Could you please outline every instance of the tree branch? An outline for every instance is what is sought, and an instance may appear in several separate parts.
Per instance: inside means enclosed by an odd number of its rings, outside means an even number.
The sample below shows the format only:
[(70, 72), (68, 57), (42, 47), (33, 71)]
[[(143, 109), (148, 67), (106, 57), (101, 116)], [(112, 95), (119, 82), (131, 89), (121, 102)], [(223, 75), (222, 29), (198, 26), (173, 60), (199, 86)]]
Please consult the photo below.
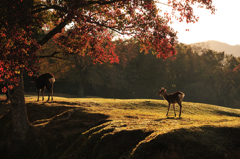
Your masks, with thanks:
[[(132, 35), (132, 33), (128, 33), (124, 32), (126, 33), (120, 31), (118, 28), (118, 26), (110, 26), (103, 24), (105, 23), (100, 23), (95, 21), (87, 20), (88, 23), (95, 24), (95, 25), (104, 27), (116, 32), (119, 34), (124, 35)], [(127, 28), (133, 28), (133, 26), (127, 26), (129, 27), (124, 27)]]
[[(38, 44), (42, 46), (55, 35), (58, 33), (60, 33), (63, 28), (67, 25), (69, 20), (71, 20), (72, 15), (68, 13), (68, 14), (64, 21), (62, 22), (53, 29), (39, 41), (38, 40)], [(113, 3), (118, 2), (123, 0), (113, 0), (111, 1), (86, 1), (85, 5), (84, 3), (79, 3), (79, 5), (75, 5), (74, 8), (78, 8), (88, 5), (95, 4), (104, 5)], [(64, 8), (56, 5), (52, 5), (51, 7), (58, 9), (62, 9)], [(109, 27), (107, 28), (109, 28), (113, 30), (113, 28)], [(43, 5), (38, 5), (41, 6), (45, 6)], [(48, 8), (47, 6), (45, 9)], [(40, 7), (39, 12), (41, 9)], [(37, 11), (36, 9), (35, 12)], [(116, 27), (115, 30), (116, 32)], [(50, 6), (48, 7), (50, 8)], [(105, 27), (107, 27), (106, 25)]]
[(65, 7), (61, 7), (57, 5), (49, 5), (51, 6), (43, 5), (38, 5), (34, 7), (38, 9), (33, 10), (32, 13), (32, 14), (39, 13), (39, 12), (51, 9), (58, 10), (62, 12), (63, 12), (67, 13), (67, 9)]
[(40, 58), (47, 58), (51, 57), (61, 59), (67, 59), (67, 57), (62, 57), (54, 56), (63, 52), (56, 51), (51, 54), (50, 55), (38, 56)]
[(168, 4), (162, 2), (156, 1), (154, 2), (157, 3), (168, 6)]
[(101, 1), (87, 1), (87, 4), (95, 4), (104, 5), (113, 3), (123, 1), (121, 0), (115, 0), (109, 1), (105, 1), (99, 0)]
[(47, 34), (39, 41), (38, 40), (38, 44), (42, 46), (55, 35), (58, 33), (60, 33), (63, 28), (67, 25), (68, 21), (66, 18), (63, 22), (62, 22), (57, 26), (53, 29)]

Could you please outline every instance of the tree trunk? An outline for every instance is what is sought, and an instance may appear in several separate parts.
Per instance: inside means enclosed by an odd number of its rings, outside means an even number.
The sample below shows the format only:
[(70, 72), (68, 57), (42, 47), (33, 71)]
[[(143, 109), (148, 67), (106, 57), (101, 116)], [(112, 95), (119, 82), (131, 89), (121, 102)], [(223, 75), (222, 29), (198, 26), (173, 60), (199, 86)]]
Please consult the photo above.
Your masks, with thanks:
[(79, 98), (83, 98), (84, 96), (84, 89), (85, 81), (85, 77), (82, 76), (80, 80), (79, 81), (78, 95)]
[(14, 151), (19, 151), (24, 148), (25, 145), (27, 140), (27, 135), (29, 131), (30, 127), (30, 123), (29, 123), (26, 109), (25, 102), (24, 92), (23, 77), (23, 70), (21, 69), (19, 77), (20, 80), (17, 86), (14, 87), (13, 90), (10, 91), (11, 111), (12, 117), (12, 128), (13, 132), (12, 136), (11, 149)]

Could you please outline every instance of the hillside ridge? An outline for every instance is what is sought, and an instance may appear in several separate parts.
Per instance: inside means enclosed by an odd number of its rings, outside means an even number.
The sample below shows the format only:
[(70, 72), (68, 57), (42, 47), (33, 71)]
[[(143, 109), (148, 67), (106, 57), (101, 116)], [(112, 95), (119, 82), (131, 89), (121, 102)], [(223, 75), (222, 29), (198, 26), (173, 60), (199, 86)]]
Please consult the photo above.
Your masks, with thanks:
[[(96, 98), (71, 98), (55, 97), (53, 102), (36, 102), (36, 96), (27, 96), (26, 103), (29, 120), (33, 127), (32, 139), (26, 148), (22, 151), (9, 156), (6, 150), (11, 134), (11, 114), (8, 110), (10, 107), (9, 103), (0, 108), (0, 148), (0, 158), (14, 158), (21, 156), (25, 159), (32, 158), (39, 159), (43, 158), (48, 159), (53, 159), (57, 158), (66, 159), (72, 158), (103, 159), (123, 158), (126, 159), (150, 159), (173, 158), (200, 158), (210, 158), (214, 159), (225, 158), (240, 158), (240, 146), (239, 142), (240, 130), (240, 125), (239, 121), (240, 113), (240, 109), (236, 109), (207, 104), (186, 102), (183, 102), (183, 112), (181, 118), (174, 117), (172, 106), (169, 113), (169, 117), (166, 117), (167, 107), (167, 101), (163, 100), (141, 99), (118, 99)], [(178, 113), (180, 107), (176, 106)]]
[(227, 55), (231, 55), (231, 54), (236, 57), (240, 57), (240, 45), (230, 45), (226, 43), (213, 40), (207, 40), (209, 41), (205, 41), (197, 43), (190, 44), (190, 45), (199, 44), (209, 48), (210, 49), (214, 50), (218, 52), (222, 52), (224, 51)]

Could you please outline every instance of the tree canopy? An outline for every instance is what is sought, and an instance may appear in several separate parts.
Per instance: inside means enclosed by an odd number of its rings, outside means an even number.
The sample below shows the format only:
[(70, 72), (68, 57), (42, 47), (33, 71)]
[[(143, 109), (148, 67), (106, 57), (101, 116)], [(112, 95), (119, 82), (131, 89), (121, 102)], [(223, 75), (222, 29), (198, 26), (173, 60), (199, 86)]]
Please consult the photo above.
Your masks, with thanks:
[[(87, 53), (96, 58), (94, 62), (100, 62), (108, 60), (114, 62), (118, 62), (118, 58), (114, 51), (114, 46), (111, 42), (113, 37), (108, 31), (111, 30), (123, 35), (131, 35), (140, 42), (143, 50), (147, 52), (150, 48), (155, 50), (157, 57), (166, 58), (176, 54), (174, 47), (177, 42), (176, 32), (170, 27), (168, 22), (171, 17), (177, 18), (179, 21), (194, 22), (198, 21), (198, 16), (193, 14), (193, 6), (196, 4), (210, 10), (214, 13), (215, 9), (212, 4), (212, 0), (169, 0), (164, 3), (162, 1), (144, 0), (79, 0), (16, 0), (10, 1), (6, 0), (2, 0), (0, 5), (1, 21), (0, 35), (1, 39), (0, 59), (0, 70), (1, 68), (0, 78), (15, 80), (15, 74), (19, 73), (19, 68), (23, 68), (31, 72), (37, 68), (34, 64), (38, 63), (36, 51), (40, 49), (50, 38), (55, 37), (57, 43), (64, 47), (64, 52), (79, 54), (83, 56)], [(172, 12), (160, 16), (158, 5), (166, 5), (172, 8)], [(38, 36), (43, 28), (48, 33), (37, 39)], [(54, 51), (47, 56), (55, 56), (58, 52)]]

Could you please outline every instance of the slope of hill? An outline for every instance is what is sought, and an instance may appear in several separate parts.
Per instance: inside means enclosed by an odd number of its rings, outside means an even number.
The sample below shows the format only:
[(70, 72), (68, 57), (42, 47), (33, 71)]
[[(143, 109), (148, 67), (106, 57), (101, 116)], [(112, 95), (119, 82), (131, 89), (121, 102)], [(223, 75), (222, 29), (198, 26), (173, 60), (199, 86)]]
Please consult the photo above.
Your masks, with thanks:
[(209, 41), (201, 42), (198, 44), (203, 44), (205, 46), (210, 47), (208, 48), (219, 52), (220, 52), (224, 51), (225, 53), (230, 55), (231, 54), (236, 57), (240, 57), (240, 45), (230, 45), (226, 43), (210, 40)]
[[(36, 102), (36, 96), (32, 97), (28, 96), (26, 100), (27, 109), (29, 120), (33, 126), (31, 141), (21, 152), (10, 155), (6, 153), (11, 133), (11, 125), (9, 109), (9, 104), (0, 101), (2, 105), (0, 109), (0, 158), (15, 158), (20, 156), (25, 159), (29, 158), (42, 159), (40, 158), (51, 159), (59, 158), (64, 159), (79, 159), (83, 158), (92, 159), (150, 159), (173, 158), (210, 158), (214, 159), (225, 158), (240, 158), (240, 145), (239, 141), (240, 131), (240, 124), (239, 120), (240, 114), (240, 109), (234, 109), (205, 104), (185, 102), (183, 102), (183, 112), (181, 118), (174, 117), (172, 107), (169, 113), (170, 117), (166, 117), (167, 106), (167, 102), (162, 100), (136, 99), (127, 100), (96, 98), (65, 98), (55, 97), (53, 102)], [(7, 114), (3, 115), (4, 111)]]

